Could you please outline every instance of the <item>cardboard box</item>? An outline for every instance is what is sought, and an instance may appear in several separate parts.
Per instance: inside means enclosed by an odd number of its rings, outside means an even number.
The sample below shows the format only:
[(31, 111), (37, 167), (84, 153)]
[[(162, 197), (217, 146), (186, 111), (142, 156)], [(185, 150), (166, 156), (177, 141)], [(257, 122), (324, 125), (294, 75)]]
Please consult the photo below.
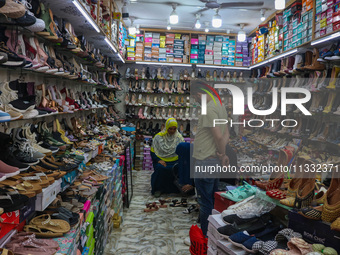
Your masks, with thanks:
[(224, 192), (215, 192), (214, 196), (215, 200), (214, 209), (220, 212), (221, 213), (225, 210), (231, 205), (235, 204), (235, 202), (221, 196), (221, 193), (226, 193)]
[(289, 217), (288, 227), (292, 229), (297, 232), (301, 233), (304, 239), (313, 243), (321, 243), (327, 247), (331, 247), (340, 252), (340, 241), (339, 243), (340, 236), (340, 232), (331, 230), (330, 227), (330, 223), (320, 221), (316, 221), (308, 219), (297, 213), (293, 211), (289, 211), (288, 217)]

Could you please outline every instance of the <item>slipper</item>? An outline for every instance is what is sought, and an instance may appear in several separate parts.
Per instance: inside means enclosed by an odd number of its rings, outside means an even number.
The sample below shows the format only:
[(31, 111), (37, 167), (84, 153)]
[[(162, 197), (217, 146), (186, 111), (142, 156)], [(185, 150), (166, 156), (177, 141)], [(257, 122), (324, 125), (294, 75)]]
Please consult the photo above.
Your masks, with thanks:
[(286, 193), (285, 191), (279, 189), (276, 189), (272, 190), (266, 191), (266, 195), (274, 199), (280, 200), (285, 199), (287, 194)]
[(49, 231), (45, 229), (41, 229), (38, 227), (34, 225), (25, 225), (24, 228), (25, 231), (28, 232), (33, 232), (37, 237), (46, 238), (51, 238), (62, 237), (63, 235), (63, 233), (55, 233), (51, 231)]
[(34, 225), (38, 227), (38, 228), (42, 230), (46, 230), (51, 231), (55, 233), (66, 233), (70, 231), (70, 226), (66, 221), (62, 220), (52, 220), (50, 216), (51, 215), (45, 214), (42, 215), (34, 218), (30, 221), (30, 225)]
[(27, 196), (19, 194), (17, 191), (14, 191), (10, 192), (7, 190), (0, 188), (0, 200), (1, 208), (3, 208), (4, 212), (5, 213), (15, 211), (20, 209), (27, 203), (29, 199)]

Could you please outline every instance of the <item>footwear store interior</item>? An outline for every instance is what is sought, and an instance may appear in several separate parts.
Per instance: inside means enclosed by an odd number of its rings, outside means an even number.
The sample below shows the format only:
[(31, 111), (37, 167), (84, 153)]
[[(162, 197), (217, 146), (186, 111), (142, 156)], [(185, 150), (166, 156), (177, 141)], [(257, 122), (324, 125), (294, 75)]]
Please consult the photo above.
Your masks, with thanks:
[(340, 160), (340, 0), (181, 0), (0, 0), (0, 255), (225, 255), (259, 254), (264, 255), (337, 255), (340, 251)]

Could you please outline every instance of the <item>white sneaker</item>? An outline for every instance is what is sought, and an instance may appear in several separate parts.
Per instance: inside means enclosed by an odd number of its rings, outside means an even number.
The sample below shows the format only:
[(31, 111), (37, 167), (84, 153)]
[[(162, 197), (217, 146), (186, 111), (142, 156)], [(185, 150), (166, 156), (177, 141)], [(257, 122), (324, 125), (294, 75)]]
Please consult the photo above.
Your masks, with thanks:
[(186, 246), (191, 246), (191, 242), (190, 237), (186, 237), (183, 242), (184, 242), (184, 244), (188, 245)]

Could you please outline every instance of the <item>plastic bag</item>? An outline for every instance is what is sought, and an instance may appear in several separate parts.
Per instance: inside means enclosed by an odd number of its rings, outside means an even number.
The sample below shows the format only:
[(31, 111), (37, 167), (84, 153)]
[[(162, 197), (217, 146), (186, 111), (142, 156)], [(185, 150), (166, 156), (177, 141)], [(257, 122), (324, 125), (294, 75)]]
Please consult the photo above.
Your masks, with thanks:
[(206, 255), (208, 247), (207, 246), (207, 238), (205, 238), (201, 229), (196, 225), (192, 225), (189, 232), (190, 240), (191, 241), (190, 252), (193, 255)]

